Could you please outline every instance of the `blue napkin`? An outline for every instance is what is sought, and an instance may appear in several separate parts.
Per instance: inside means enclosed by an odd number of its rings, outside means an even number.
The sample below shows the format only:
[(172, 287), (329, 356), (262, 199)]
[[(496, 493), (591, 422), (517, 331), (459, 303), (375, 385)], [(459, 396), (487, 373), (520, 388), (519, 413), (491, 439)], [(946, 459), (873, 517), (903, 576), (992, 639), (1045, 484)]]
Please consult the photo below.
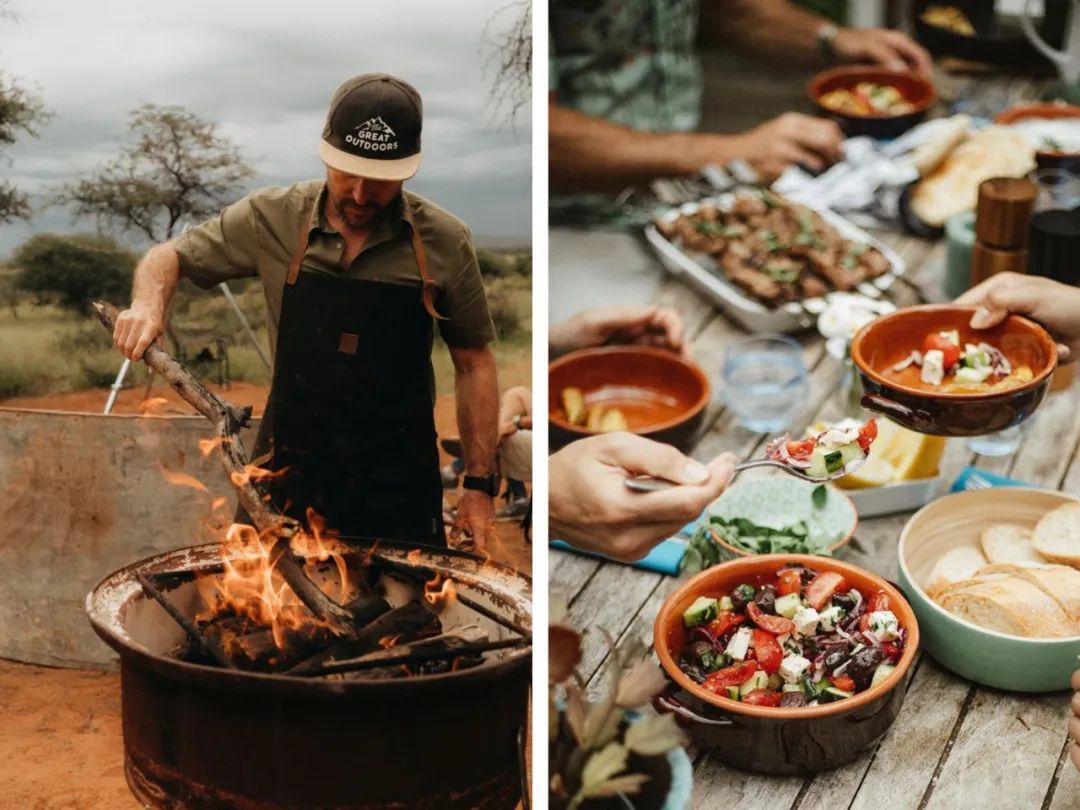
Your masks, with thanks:
[(1032, 484), (1019, 480), (996, 474), (970, 466), (963, 469), (950, 488), (950, 492), (972, 491), (991, 487), (1024, 486), (1033, 486)]
[[(686, 541), (681, 537), (674, 537), (662, 541), (650, 551), (645, 558), (629, 564), (635, 567), (674, 576), (678, 574), (680, 564), (684, 554)], [(553, 540), (549, 542), (549, 547), (604, 559), (613, 562), (621, 562), (602, 555), (577, 549), (561, 540)]]

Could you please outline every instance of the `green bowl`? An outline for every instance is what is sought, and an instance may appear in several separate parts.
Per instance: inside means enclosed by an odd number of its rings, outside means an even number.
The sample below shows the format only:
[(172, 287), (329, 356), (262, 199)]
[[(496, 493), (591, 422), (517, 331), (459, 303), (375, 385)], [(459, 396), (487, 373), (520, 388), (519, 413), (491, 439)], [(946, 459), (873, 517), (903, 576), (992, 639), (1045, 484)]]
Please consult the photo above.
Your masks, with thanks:
[(969, 680), (998, 689), (1021, 692), (1049, 692), (1069, 689), (1071, 673), (1080, 668), (1080, 637), (1046, 639), (1017, 637), (982, 628), (945, 610), (930, 598), (923, 587), (935, 562), (944, 553), (962, 545), (978, 545), (981, 531), (993, 523), (1013, 523), (1033, 527), (1045, 513), (1063, 504), (1080, 500), (1061, 492), (1014, 487), (1006, 487), (951, 494), (934, 501), (913, 515), (902, 531), (898, 546), (899, 583), (918, 618), (922, 648), (947, 669)]

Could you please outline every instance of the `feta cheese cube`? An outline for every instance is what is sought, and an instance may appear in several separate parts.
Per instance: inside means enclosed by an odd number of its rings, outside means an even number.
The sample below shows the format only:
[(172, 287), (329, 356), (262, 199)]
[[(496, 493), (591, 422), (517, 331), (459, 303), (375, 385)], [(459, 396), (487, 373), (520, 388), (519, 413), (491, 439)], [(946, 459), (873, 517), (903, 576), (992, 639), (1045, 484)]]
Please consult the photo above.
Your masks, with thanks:
[(750, 628), (742, 627), (731, 638), (725, 650), (726, 654), (730, 656), (735, 660), (741, 661), (745, 659), (748, 651), (752, 633)]
[(960, 344), (959, 330), (947, 330), (939, 332), (939, 335), (943, 338), (957, 346), (961, 345)]
[(899, 629), (897, 617), (890, 611), (875, 611), (869, 614), (868, 625), (871, 632), (881, 641), (891, 641), (899, 638)]
[(920, 377), (923, 383), (935, 385), (940, 385), (944, 377), (943, 351), (937, 349), (928, 351), (924, 354)]
[(786, 683), (796, 683), (807, 671), (811, 667), (811, 662), (807, 659), (799, 655), (791, 655), (783, 658), (779, 671), (779, 673)]
[(822, 630), (829, 632), (833, 631), (840, 622), (844, 616), (844, 611), (840, 606), (833, 605), (820, 613), (819, 620), (820, 626)]
[(817, 610), (811, 607), (806, 607), (801, 609), (794, 615), (793, 620), (795, 624), (795, 630), (796, 634), (803, 636), (813, 635), (816, 631), (819, 619), (819, 614)]

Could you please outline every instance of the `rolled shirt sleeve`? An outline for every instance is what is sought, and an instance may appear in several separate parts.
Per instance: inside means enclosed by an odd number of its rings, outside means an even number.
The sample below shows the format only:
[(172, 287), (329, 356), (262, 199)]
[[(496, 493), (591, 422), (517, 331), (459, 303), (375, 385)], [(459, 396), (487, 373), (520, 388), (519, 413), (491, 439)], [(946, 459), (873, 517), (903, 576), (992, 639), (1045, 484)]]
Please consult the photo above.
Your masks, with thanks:
[(450, 276), (439, 298), (439, 311), (448, 319), (438, 321), (440, 334), (448, 346), (459, 348), (480, 348), (494, 341), (496, 334), (490, 313), (477, 258), (469, 231), (465, 228), (462, 233), (458, 254), (459, 267), (456, 273)]
[(252, 194), (221, 210), (220, 214), (186, 231), (172, 242), (178, 256), (181, 276), (189, 279), (199, 287), (208, 289), (228, 280), (256, 276), (258, 272), (258, 232)]

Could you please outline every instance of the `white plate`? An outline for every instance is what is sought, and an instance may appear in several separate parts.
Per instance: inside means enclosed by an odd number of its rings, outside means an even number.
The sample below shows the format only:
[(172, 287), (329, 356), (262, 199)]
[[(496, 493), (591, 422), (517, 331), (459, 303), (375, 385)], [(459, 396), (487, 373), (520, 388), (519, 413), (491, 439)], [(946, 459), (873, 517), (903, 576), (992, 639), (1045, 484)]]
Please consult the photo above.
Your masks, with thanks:
[[(722, 272), (709, 255), (687, 253), (664, 237), (651, 222), (645, 229), (646, 239), (657, 253), (666, 270), (696, 286), (724, 311), (751, 332), (792, 332), (812, 327), (818, 315), (824, 310), (831, 295), (794, 302), (771, 308), (748, 296), (724, 278)], [(878, 298), (906, 268), (904, 261), (896, 252), (834, 212), (807, 206), (817, 213), (846, 239), (867, 244), (881, 252), (890, 263), (890, 270), (877, 278), (859, 286), (859, 291)], [(722, 210), (729, 208), (736, 198), (736, 193), (727, 193), (719, 196), (684, 205), (665, 214), (660, 218), (671, 222), (681, 215), (692, 215), (704, 204), (714, 204)]]
[(937, 477), (895, 483), (877, 487), (853, 490), (840, 490), (850, 497), (856, 508), (860, 518), (868, 518), (916, 510), (927, 504), (938, 495), (943, 478)]

